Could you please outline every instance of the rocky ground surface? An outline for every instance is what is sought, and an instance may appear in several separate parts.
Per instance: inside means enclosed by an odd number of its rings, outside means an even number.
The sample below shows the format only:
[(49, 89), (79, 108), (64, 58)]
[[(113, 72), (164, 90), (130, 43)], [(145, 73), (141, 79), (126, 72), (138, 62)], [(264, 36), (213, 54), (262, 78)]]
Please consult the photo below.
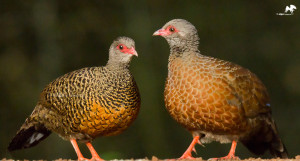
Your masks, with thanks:
[[(267, 159), (255, 158), (251, 158), (240, 160), (225, 160), (228, 161), (300, 161), (300, 155), (299, 155), (294, 158), (286, 159)], [(161, 161), (163, 160), (158, 158), (154, 156), (150, 159), (146, 158), (138, 159), (132, 159), (116, 160), (110, 160), (113, 161)], [(197, 158), (193, 160), (179, 160), (182, 161), (206, 161), (201, 158)], [(70, 159), (56, 159), (58, 160), (54, 160), (57, 161), (74, 161)], [(4, 158), (0, 161), (15, 161), (12, 159), (8, 159)], [(38, 161), (45, 161), (43, 160), (35, 160)], [(24, 159), (24, 161), (30, 161), (25, 159)], [(168, 161), (172, 160), (170, 159), (168, 159)]]

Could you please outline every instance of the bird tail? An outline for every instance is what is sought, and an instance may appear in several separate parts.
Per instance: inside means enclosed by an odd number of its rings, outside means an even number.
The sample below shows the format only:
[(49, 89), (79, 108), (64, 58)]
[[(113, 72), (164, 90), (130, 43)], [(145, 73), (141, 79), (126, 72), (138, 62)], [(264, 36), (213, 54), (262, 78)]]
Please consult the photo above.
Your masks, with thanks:
[(12, 151), (20, 149), (27, 148), (34, 146), (47, 137), (51, 134), (51, 131), (47, 130), (43, 125), (35, 123), (36, 122), (30, 121), (32, 119), (28, 118), (17, 133), (15, 137), (13, 138), (8, 147), (8, 151)]
[(262, 127), (257, 131), (249, 137), (246, 137), (248, 138), (240, 141), (253, 153), (257, 155), (262, 155), (267, 150), (269, 150), (271, 154), (272, 155), (277, 158), (277, 157), (284, 158), (288, 158), (288, 153), (286, 148), (279, 136), (276, 125), (274, 121), (270, 116)]

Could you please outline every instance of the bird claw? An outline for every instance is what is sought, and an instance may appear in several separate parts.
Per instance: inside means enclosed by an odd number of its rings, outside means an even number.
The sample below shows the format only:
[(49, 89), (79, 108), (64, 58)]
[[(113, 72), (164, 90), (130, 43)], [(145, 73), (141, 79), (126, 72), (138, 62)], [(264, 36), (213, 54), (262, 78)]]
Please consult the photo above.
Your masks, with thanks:
[(190, 155), (184, 155), (179, 158), (180, 159), (196, 159)]
[(228, 156), (217, 158), (212, 158), (208, 159), (208, 161), (212, 161), (223, 160), (230, 160), (228, 159), (233, 160), (240, 160), (240, 158), (236, 156), (232, 155), (226, 155)]
[(199, 139), (197, 142), (197, 143), (203, 147), (205, 147), (204, 144), (203, 145)]
[(85, 157), (81, 157), (77, 159), (79, 160), (77, 161), (103, 161), (103, 159), (102, 159), (99, 157), (100, 158), (96, 157), (92, 157), (91, 159), (83, 158)]
[(197, 152), (194, 146), (192, 150), (192, 151), (196, 153), (197, 155)]
[(78, 161), (89, 161), (91, 159), (83, 158), (85, 157), (80, 157), (79, 156)]
[(92, 161), (102, 161), (104, 160), (99, 157), (93, 157), (89, 160)]

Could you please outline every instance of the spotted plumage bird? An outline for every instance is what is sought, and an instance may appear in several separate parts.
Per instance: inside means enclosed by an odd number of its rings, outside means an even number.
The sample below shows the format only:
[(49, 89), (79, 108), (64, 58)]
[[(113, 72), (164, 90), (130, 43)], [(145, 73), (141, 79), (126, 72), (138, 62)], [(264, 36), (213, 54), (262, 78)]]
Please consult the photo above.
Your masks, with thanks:
[(193, 134), (194, 139), (191, 144), (181, 158), (193, 158), (191, 154), (196, 143), (208, 143), (212, 141), (218, 141), (222, 143), (227, 143), (232, 142), (232, 146), (228, 156), (221, 159), (235, 158), (235, 150), (237, 142), (241, 142), (252, 152), (258, 155), (262, 154), (268, 149), (274, 157), (288, 158), (288, 156), (284, 145), (279, 137), (275, 123), (271, 116), (270, 99), (266, 88), (256, 75), (251, 72), (247, 69), (233, 63), (200, 54), (198, 49), (199, 39), (196, 28), (188, 21), (181, 19), (174, 19), (165, 24), (160, 30), (156, 31), (153, 35), (158, 35), (164, 37), (170, 46), (170, 52), (168, 68), (168, 76), (166, 82), (164, 94), (166, 107), (171, 116), (180, 124)]
[(66, 140), (70, 140), (78, 156), (78, 160), (85, 160), (79, 149), (76, 141), (80, 141), (85, 142), (92, 155), (92, 159), (102, 160), (97, 153), (91, 144), (91, 141), (98, 136), (107, 136), (119, 134), (126, 129), (137, 117), (140, 107), (140, 97), (137, 85), (129, 69), (130, 62), (133, 56), (138, 56), (135, 47), (135, 43), (131, 38), (125, 37), (119, 37), (111, 45), (109, 51), (109, 59), (107, 65), (102, 67), (92, 67), (80, 69), (66, 74), (58, 78), (46, 86), (40, 95), (40, 98), (31, 115), (26, 120), (9, 145), (8, 150), (13, 151), (19, 149), (32, 147), (47, 137), (51, 132), (55, 132), (61, 137)]

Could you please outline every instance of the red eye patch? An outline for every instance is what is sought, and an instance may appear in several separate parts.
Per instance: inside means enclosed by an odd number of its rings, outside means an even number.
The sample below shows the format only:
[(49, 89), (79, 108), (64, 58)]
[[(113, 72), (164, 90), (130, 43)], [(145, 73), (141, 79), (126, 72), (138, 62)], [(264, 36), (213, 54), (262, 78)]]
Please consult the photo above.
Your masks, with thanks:
[(165, 36), (170, 35), (179, 31), (173, 26), (171, 25), (166, 28), (164, 29), (157, 30), (153, 35)]
[(122, 53), (131, 54), (137, 56), (138, 56), (136, 51), (135, 51), (134, 47), (129, 48), (125, 45), (124, 44), (120, 44), (116, 47), (117, 49), (118, 50), (122, 52)]

